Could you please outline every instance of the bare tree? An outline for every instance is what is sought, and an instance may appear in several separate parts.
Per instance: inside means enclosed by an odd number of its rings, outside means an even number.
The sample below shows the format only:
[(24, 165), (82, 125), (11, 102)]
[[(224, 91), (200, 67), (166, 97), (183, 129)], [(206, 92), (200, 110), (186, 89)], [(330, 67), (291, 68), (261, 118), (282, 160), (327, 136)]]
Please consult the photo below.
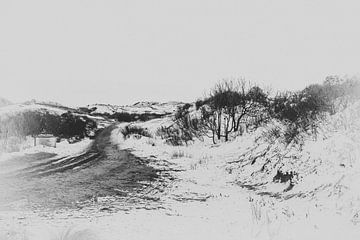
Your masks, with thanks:
[(229, 134), (232, 132), (239, 132), (241, 123), (249, 121), (248, 119), (252, 118), (257, 119), (260, 123), (260, 110), (268, 103), (267, 94), (259, 87), (251, 84), (242, 79), (237, 81), (231, 80), (224, 80), (216, 84), (214, 88), (210, 92), (210, 96), (206, 101), (213, 111), (212, 120), (215, 122), (212, 127), (216, 126), (216, 134), (218, 141), (223, 136), (227, 142), (229, 139)]

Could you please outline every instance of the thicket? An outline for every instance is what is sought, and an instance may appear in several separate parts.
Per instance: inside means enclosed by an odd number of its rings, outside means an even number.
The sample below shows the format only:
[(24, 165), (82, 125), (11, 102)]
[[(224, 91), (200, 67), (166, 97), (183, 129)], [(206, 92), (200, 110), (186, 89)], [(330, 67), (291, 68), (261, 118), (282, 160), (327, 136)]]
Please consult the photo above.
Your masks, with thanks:
[(69, 138), (81, 139), (85, 137), (91, 136), (97, 127), (97, 123), (87, 117), (75, 115), (70, 112), (65, 113), (61, 115), (55, 115), (48, 112), (42, 112), (26, 111), (0, 120), (0, 139), (7, 139), (10, 137), (20, 137), (31, 136), (43, 133), (52, 134), (57, 137), (62, 138), (71, 139)]
[(125, 122), (144, 121), (148, 121), (156, 118), (160, 118), (164, 116), (165, 115), (153, 113), (140, 113), (142, 114), (123, 112), (117, 112), (108, 116), (110, 119), (114, 119), (118, 121), (119, 122)]
[(202, 122), (201, 124), (200, 119), (196, 118), (190, 116), (192, 104), (187, 103), (181, 106), (178, 106), (177, 110), (174, 116), (174, 124), (166, 127), (162, 126), (156, 130), (156, 135), (159, 136), (167, 142), (165, 143), (175, 146), (185, 145), (184, 144), (188, 145), (189, 142), (193, 142), (195, 138), (202, 138), (203, 134), (204, 134)]
[(173, 146), (181, 146), (185, 144), (188, 145), (188, 143), (193, 141), (194, 137), (189, 131), (182, 129), (175, 125), (172, 125), (167, 127), (163, 126), (157, 129), (156, 134), (157, 136), (161, 137), (161, 139), (165, 140), (165, 144), (166, 143)]
[(270, 107), (268, 110), (271, 117), (280, 120), (287, 126), (287, 130), (285, 133), (285, 140), (287, 144), (294, 140), (297, 142), (299, 141), (298, 137), (303, 133), (312, 134), (316, 137), (318, 126), (318, 122), (326, 116), (335, 114), (338, 111), (344, 108), (352, 102), (360, 98), (360, 82), (355, 79), (342, 79), (338, 77), (329, 77), (321, 84), (313, 84), (300, 91), (294, 92), (278, 93), (271, 101)]
[(276, 119), (282, 122), (286, 126), (285, 141), (289, 143), (297, 139), (302, 133), (313, 134), (317, 134), (317, 127), (319, 120), (327, 115), (335, 114), (339, 109), (344, 108), (350, 103), (360, 98), (360, 82), (356, 79), (342, 79), (336, 76), (332, 76), (327, 78), (322, 84), (313, 84), (300, 91), (292, 92), (283, 92), (271, 97), (268, 92), (258, 86), (242, 80), (238, 81), (222, 81), (216, 84), (210, 91), (207, 97), (196, 100), (195, 105), (198, 115), (191, 114), (189, 108), (192, 106), (188, 104), (178, 108), (174, 118), (176, 125), (179, 130), (160, 129), (164, 135), (170, 137), (171, 134), (176, 134), (178, 139), (186, 141), (192, 140), (196, 137), (206, 136), (211, 137), (214, 143), (222, 140), (229, 141), (231, 135), (241, 135), (245, 131), (250, 131), (257, 128), (262, 124), (271, 119)]
[(206, 136), (211, 137), (214, 143), (223, 139), (228, 142), (231, 133), (242, 134), (248, 126), (258, 126), (267, 119), (267, 114), (264, 110), (268, 105), (268, 93), (259, 87), (243, 80), (239, 81), (222, 81), (216, 84), (210, 91), (209, 95), (203, 99), (200, 99), (195, 102), (195, 107), (199, 112), (201, 116), (191, 116), (187, 106), (178, 109), (175, 115), (175, 122), (183, 132), (187, 133), (193, 137)]
[(152, 137), (150, 133), (145, 129), (141, 127), (138, 126), (128, 125), (124, 127), (126, 128), (121, 129), (121, 132), (124, 138), (127, 138), (133, 135), (140, 137), (142, 136), (147, 137)]

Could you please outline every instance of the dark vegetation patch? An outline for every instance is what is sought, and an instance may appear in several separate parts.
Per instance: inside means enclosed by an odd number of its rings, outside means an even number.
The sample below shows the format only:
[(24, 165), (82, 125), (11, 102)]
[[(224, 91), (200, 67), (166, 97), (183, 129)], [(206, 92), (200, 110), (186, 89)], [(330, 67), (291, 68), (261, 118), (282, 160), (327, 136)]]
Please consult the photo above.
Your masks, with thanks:
[(132, 135), (138, 136), (141, 137), (141, 136), (148, 137), (152, 137), (150, 133), (145, 129), (141, 127), (137, 126), (128, 125), (126, 126), (121, 131), (121, 132), (125, 139), (126, 138), (130, 137)]
[[(160, 191), (165, 185), (165, 183), (160, 183), (161, 177), (166, 174), (148, 165), (148, 160), (138, 158), (130, 153), (108, 145), (111, 141), (110, 137), (114, 126), (110, 126), (104, 130), (94, 142), (94, 146), (86, 153), (79, 156), (68, 157), (64, 159), (56, 158), (48, 158), (38, 161), (39, 153), (32, 155), (30, 161), (27, 161), (26, 157), (22, 157), (22, 161), (16, 161), (19, 170), (15, 172), (16, 176), (12, 176), (6, 179), (1, 178), (0, 185), (1, 189), (6, 189), (10, 190), (0, 194), (0, 205), (25, 198), (29, 199), (27, 207), (39, 210), (48, 210), (61, 209), (65, 207), (76, 209), (87, 206), (97, 201), (98, 197), (109, 196), (117, 196), (112, 202), (100, 207), (107, 207), (111, 206), (112, 210), (120, 209), (124, 208), (123, 201), (119, 202), (119, 197), (123, 197), (125, 201), (130, 201), (127, 207), (134, 206), (138, 204), (149, 206), (149, 203), (157, 206), (158, 199), (151, 193), (149, 200), (145, 199), (147, 195), (143, 193), (153, 191), (155, 188)], [(91, 161), (90, 166), (88, 161)]]
[(123, 111), (124, 112), (115, 112), (111, 114), (106, 112), (104, 113), (100, 113), (94, 112), (98, 109), (96, 107), (90, 108), (84, 107), (82, 107), (78, 109), (78, 113), (92, 114), (90, 115), (104, 117), (108, 119), (113, 119), (119, 122), (129, 122), (142, 121), (142, 122), (151, 120), (159, 118), (161, 118), (168, 115), (168, 114), (148, 113), (149, 112), (141, 113), (131, 113)]
[[(245, 132), (253, 131), (270, 120), (274, 119), (282, 122), (285, 127), (285, 132), (282, 134), (284, 143), (288, 144), (292, 143), (301, 144), (303, 136), (311, 134), (316, 137), (319, 121), (328, 115), (334, 114), (360, 98), (360, 82), (356, 79), (342, 79), (336, 76), (327, 77), (323, 84), (312, 84), (300, 91), (290, 92), (280, 92), (271, 97), (268, 91), (263, 89), (258, 86), (242, 80), (237, 81), (227, 80), (217, 83), (210, 91), (208, 95), (202, 99), (198, 99), (194, 104), (198, 114), (194, 115), (189, 109), (191, 104), (186, 104), (178, 108), (174, 118), (176, 126), (179, 130), (169, 129), (159, 129), (159, 133), (166, 138), (170, 138), (171, 133), (176, 135), (174, 142), (178, 142), (176, 138), (184, 138), (184, 140), (206, 136), (211, 137), (214, 143), (221, 141), (229, 141), (232, 136), (242, 135)], [(274, 137), (279, 137), (281, 132), (273, 131)]]
[(157, 118), (161, 118), (167, 115), (165, 114), (147, 113), (140, 113), (142, 114), (123, 112), (117, 112), (108, 116), (110, 117), (108, 118), (117, 120), (119, 122), (126, 122), (143, 121), (147, 121), (152, 120)]
[(277, 174), (273, 177), (273, 182), (276, 182), (285, 183), (289, 181), (291, 182), (289, 183), (293, 183), (295, 179), (298, 175), (297, 173), (292, 171), (288, 172), (282, 172), (281, 170), (277, 170)]
[(161, 127), (157, 129), (156, 134), (158, 136), (162, 139), (164, 139), (167, 144), (174, 146), (180, 146), (186, 144), (186, 146), (189, 142), (193, 141), (193, 136), (187, 131), (185, 131), (173, 125), (168, 127), (162, 126)]
[(79, 140), (85, 137), (93, 136), (97, 127), (97, 123), (88, 117), (75, 115), (70, 112), (65, 113), (61, 115), (52, 114), (48, 112), (26, 111), (0, 120), (0, 139), (4, 140), (9, 139), (12, 137), (18, 137), (18, 138), (37, 135), (43, 133), (51, 134), (59, 138), (71, 139), (75, 139)]
[(175, 146), (187, 145), (195, 140), (195, 138), (203, 139), (203, 131), (201, 123), (201, 119), (195, 118), (190, 117), (190, 109), (193, 105), (188, 103), (181, 106), (178, 106), (177, 110), (174, 116), (174, 124), (167, 126), (162, 126), (157, 129), (156, 135), (165, 140), (167, 144)]
[(80, 113), (89, 114), (90, 114), (98, 109), (96, 107), (90, 108), (85, 107), (81, 107), (76, 110)]
[(302, 134), (311, 134), (316, 136), (319, 121), (328, 115), (332, 115), (344, 108), (349, 104), (359, 99), (360, 95), (360, 82), (355, 79), (341, 79), (337, 77), (329, 77), (321, 84), (313, 84), (298, 92), (289, 92), (277, 94), (271, 101), (270, 107), (268, 111), (270, 117), (277, 119), (283, 122), (287, 127), (285, 134), (285, 141), (288, 145), (290, 142), (301, 143), (302, 139), (301, 138)]
[(259, 87), (251, 84), (242, 80), (243, 81), (222, 81), (217, 84), (210, 91), (209, 95), (203, 99), (200, 99), (195, 102), (195, 107), (199, 114), (196, 116), (190, 114), (189, 105), (184, 105), (183, 107), (179, 107), (175, 115), (175, 121), (179, 128), (193, 137), (206, 136), (211, 137), (214, 143), (222, 140), (229, 141), (231, 133), (237, 133), (242, 134), (244, 131), (244, 124), (251, 125), (256, 127), (267, 120), (268, 118), (264, 109), (268, 107), (269, 103), (268, 93)]

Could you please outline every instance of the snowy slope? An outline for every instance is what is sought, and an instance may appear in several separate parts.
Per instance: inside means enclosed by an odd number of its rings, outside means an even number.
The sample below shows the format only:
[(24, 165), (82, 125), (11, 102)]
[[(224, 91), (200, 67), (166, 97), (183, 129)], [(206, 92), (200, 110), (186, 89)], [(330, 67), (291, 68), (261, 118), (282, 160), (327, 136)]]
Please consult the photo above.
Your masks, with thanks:
[[(284, 129), (281, 123), (274, 121), (258, 129), (254, 132), (245, 134), (228, 143), (213, 144), (209, 141), (198, 141), (188, 146), (169, 146), (155, 134), (157, 127), (171, 125), (171, 118), (156, 119), (151, 121), (135, 124), (147, 129), (154, 137), (132, 137), (124, 139), (120, 130), (127, 124), (120, 124), (113, 134), (113, 141), (118, 143), (121, 148), (130, 150), (137, 156), (148, 159), (155, 159), (152, 163), (154, 167), (163, 168), (162, 162), (168, 162), (176, 172), (172, 174), (176, 180), (166, 194), (159, 197), (165, 202), (169, 202), (172, 208), (182, 213), (184, 208), (209, 219), (221, 219), (224, 215), (217, 215), (216, 209), (220, 209), (228, 217), (225, 221), (235, 224), (248, 221), (254, 232), (242, 232), (243, 239), (337, 239), (341, 237), (348, 239), (359, 239), (360, 231), (356, 226), (360, 219), (360, 103), (359, 101), (334, 115), (329, 117), (320, 124), (320, 130), (316, 138), (312, 136), (305, 136), (304, 144), (300, 147), (296, 145), (285, 145), (280, 137), (275, 137), (270, 133), (276, 127), (282, 136)], [(205, 202), (193, 208), (188, 204), (175, 205), (176, 199)], [(199, 213), (200, 209), (210, 204), (214, 207), (207, 208), (206, 213)], [(243, 196), (247, 196), (248, 209), (244, 204)], [(241, 214), (232, 216), (238, 210)]]
[(87, 114), (81, 113), (75, 109), (68, 107), (62, 105), (57, 103), (48, 102), (28, 101), (29, 102), (8, 105), (0, 108), (0, 117), (1, 119), (5, 119), (8, 117), (15, 115), (19, 113), (28, 111), (47, 112), (51, 114), (60, 115), (69, 111), (73, 113), (75, 115), (81, 116), (85, 116), (95, 121), (103, 127), (107, 126), (107, 125), (111, 124), (111, 121), (107, 120), (100, 116), (94, 116)]
[[(70, 212), (64, 211), (56, 215), (49, 214), (48, 218), (40, 218), (29, 213), (22, 213), (21, 218), (25, 225), (14, 233), (25, 233), (28, 239), (52, 239), (51, 234), (64, 232), (67, 237), (70, 232), (88, 234), (83, 235), (85, 239), (115, 239), (119, 236), (125, 239), (277, 239), (281, 240), (326, 239), (360, 239), (360, 230), (358, 226), (360, 213), (360, 120), (360, 101), (323, 121), (320, 126), (320, 132), (316, 138), (307, 136), (302, 147), (283, 144), (282, 138), (284, 127), (281, 123), (274, 121), (258, 129), (254, 132), (245, 134), (228, 143), (212, 144), (209, 138), (204, 142), (198, 141), (188, 146), (170, 146), (155, 134), (159, 126), (170, 126), (173, 122), (170, 116), (145, 122), (130, 123), (145, 128), (151, 133), (152, 137), (133, 136), (125, 139), (120, 132), (128, 123), (121, 123), (112, 133), (112, 142), (147, 161), (152, 166), (168, 176), (159, 182), (147, 183), (152, 186), (150, 194), (163, 207), (152, 211), (150, 203), (142, 208), (111, 213), (95, 212), (86, 208)], [(18, 224), (19, 216), (5, 215), (0, 220), (12, 231), (12, 224)], [(285, 178), (292, 172), (294, 179), (282, 182), (274, 181), (279, 171), (283, 173)], [(98, 199), (99, 203), (111, 208), (104, 197)], [(272, 133), (275, 127), (280, 133), (280, 137), (274, 137)], [(166, 186), (160, 190), (156, 187), (159, 183)], [(50, 232), (43, 226), (52, 224)], [(149, 106), (145, 105), (138, 108), (143, 110)], [(44, 237), (50, 233), (50, 237)]]
[(174, 112), (176, 110), (177, 106), (181, 105), (184, 103), (176, 102), (159, 103), (155, 102), (139, 102), (132, 105), (121, 106), (106, 104), (96, 104), (88, 105), (87, 108), (90, 109), (97, 109), (92, 112), (93, 113), (105, 114), (104, 113), (112, 114), (116, 112), (124, 112), (141, 114), (143, 113), (166, 114), (170, 114)]
[(0, 116), (1, 118), (5, 118), (16, 114), (19, 113), (27, 111), (47, 111), (50, 113), (59, 114), (59, 115), (64, 113), (67, 112), (66, 110), (56, 107), (49, 106), (41, 104), (33, 103), (28, 103), (26, 104), (14, 104), (10, 105), (0, 108)]
[[(319, 132), (317, 136), (305, 136), (304, 144), (300, 147), (299, 145), (288, 145), (284, 144), (282, 137), (275, 138), (271, 133), (275, 127), (282, 136), (285, 130), (281, 123), (274, 121), (258, 129), (254, 132), (245, 134), (228, 143), (223, 143), (216, 145), (212, 145), (209, 140), (204, 142), (196, 141), (196, 148), (199, 153), (205, 151), (212, 154), (215, 157), (222, 158), (228, 171), (232, 171), (233, 174), (238, 175), (237, 180), (243, 185), (262, 185), (258, 189), (264, 191), (268, 191), (267, 187), (273, 184), (278, 171), (284, 174), (293, 172), (293, 179), (294, 189), (288, 192), (293, 194), (304, 182), (315, 176), (320, 178), (326, 175), (332, 179), (337, 179), (333, 174), (339, 175), (355, 171), (360, 170), (359, 160), (360, 156), (360, 101), (342, 111), (332, 116), (330, 116), (320, 124)], [(142, 123), (136, 123), (136, 125), (146, 129), (152, 133), (153, 138), (148, 140), (154, 141), (162, 146), (159, 151), (169, 148), (184, 148), (187, 152), (195, 150), (193, 146), (185, 147), (176, 147), (164, 145), (164, 141), (155, 134), (157, 129), (161, 126), (168, 126), (173, 123), (171, 117), (156, 119)], [(306, 190), (309, 191), (326, 183), (319, 182), (316, 184), (309, 184), (310, 188)], [(139, 140), (135, 149), (145, 148), (146, 144), (144, 144)], [(130, 143), (132, 140), (125, 140), (122, 144)], [(281, 193), (288, 186), (284, 186), (284, 189), (274, 193)], [(192, 152), (191, 156), (200, 154)], [(157, 147), (152, 149), (157, 152)], [(127, 124), (121, 124), (120, 128)]]
[[(317, 137), (307, 136), (302, 147), (296, 146), (286, 146), (278, 139), (274, 138), (270, 139), (266, 137), (271, 128), (275, 128), (275, 124), (270, 125), (263, 129), (260, 129), (254, 134), (260, 137), (254, 141), (254, 146), (245, 151), (239, 157), (232, 165), (233, 169), (238, 173), (240, 183), (251, 185), (261, 185), (258, 190), (270, 194), (281, 194), (288, 197), (296, 195), (307, 196), (312, 196), (321, 189), (326, 189), (332, 191), (334, 186), (340, 181), (344, 181), (352, 175), (360, 174), (360, 102), (357, 102), (343, 111), (331, 116), (320, 124), (320, 131)], [(274, 183), (273, 179), (279, 170), (284, 174), (293, 172), (293, 176), (294, 188), (290, 191), (284, 193), (282, 188), (280, 191), (270, 191), (270, 185)]]

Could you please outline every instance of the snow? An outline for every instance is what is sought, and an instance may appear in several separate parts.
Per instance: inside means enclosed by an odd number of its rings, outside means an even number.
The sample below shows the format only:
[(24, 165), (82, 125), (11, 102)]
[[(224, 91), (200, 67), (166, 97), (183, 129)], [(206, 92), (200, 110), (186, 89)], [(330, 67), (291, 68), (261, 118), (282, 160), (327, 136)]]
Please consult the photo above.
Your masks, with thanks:
[(60, 115), (66, 112), (68, 112), (64, 110), (59, 108), (42, 105), (40, 104), (33, 103), (29, 104), (14, 104), (6, 106), (0, 108), (0, 117), (3, 119), (15, 115), (15, 114), (27, 111), (43, 111), (45, 110), (51, 113), (57, 114)]
[[(56, 148), (52, 147), (44, 146), (40, 145), (36, 146), (28, 146), (21, 151), (17, 152), (9, 153), (0, 153), (0, 161), (6, 161), (14, 157), (21, 156), (23, 156), (27, 154), (33, 154), (43, 152), (48, 153), (52, 153), (57, 155), (57, 157), (70, 156), (77, 155), (86, 151), (89, 146), (90, 146), (92, 142), (93, 141), (87, 138), (83, 140), (75, 143), (70, 144), (68, 141), (64, 140), (63, 139), (60, 143), (56, 143)], [(33, 144), (33, 138), (29, 137), (27, 141)]]
[[(227, 200), (236, 196), (240, 198), (249, 193), (253, 200), (250, 205), (257, 211), (264, 211), (265, 215), (253, 227), (258, 231), (255, 236), (238, 232), (239, 236), (245, 236), (244, 239), (337, 239), (341, 237), (347, 239), (359, 239), (360, 232), (356, 225), (360, 210), (360, 168), (359, 164), (360, 152), (360, 102), (357, 102), (343, 111), (333, 116), (329, 116), (320, 126), (320, 132), (315, 140), (313, 137), (306, 137), (302, 149), (294, 146), (286, 146), (278, 139), (267, 139), (263, 137), (272, 127), (283, 127), (274, 121), (253, 133), (240, 136), (231, 142), (214, 145), (197, 141), (191, 146), (170, 146), (166, 144), (160, 138), (129, 138), (125, 140), (119, 135), (119, 131), (114, 131), (113, 140), (122, 148), (131, 150), (135, 155), (145, 158), (152, 156), (169, 162), (175, 165), (177, 169), (184, 170), (174, 174), (176, 179), (181, 179), (170, 191), (170, 196), (188, 196), (192, 198), (207, 199), (205, 206), (211, 201), (216, 209), (225, 204), (232, 212), (250, 210), (238, 201), (231, 204)], [(284, 173), (293, 171), (298, 174), (294, 187), (290, 191), (286, 191), (289, 187), (289, 182), (283, 183), (275, 183), (272, 179), (280, 168)], [(154, 134), (158, 126), (169, 124), (167, 120), (162, 119), (139, 124)], [(200, 206), (189, 207), (196, 216), (206, 216), (211, 219), (217, 219), (221, 216), (208, 216), (213, 209), (206, 209), (206, 214), (199, 212)], [(256, 187), (256, 191), (246, 191), (235, 184), (246, 184)], [(255, 160), (255, 164), (250, 164), (250, 160), (261, 153), (266, 153)], [(218, 194), (231, 196), (227, 198), (215, 198)], [(179, 204), (179, 212), (189, 204)], [(248, 220), (255, 216), (240, 216)], [(245, 219), (231, 219), (237, 223)], [(172, 208), (176, 210), (176, 204), (171, 203)], [(266, 164), (265, 171), (259, 170)], [(232, 215), (226, 215), (229, 221)], [(217, 220), (217, 225), (223, 222)]]
[[(197, 141), (187, 146), (169, 146), (155, 134), (158, 127), (172, 124), (171, 117), (156, 119), (142, 123), (132, 123), (147, 129), (153, 137), (131, 137), (124, 139), (120, 130), (128, 124), (120, 124), (112, 132), (112, 142), (122, 149), (127, 149), (140, 158), (152, 159), (149, 164), (157, 169), (172, 168), (171, 175), (173, 179), (163, 193), (157, 194), (163, 204), (163, 208), (154, 210), (136, 209), (108, 214), (99, 212), (89, 216), (86, 208), (69, 213), (65, 211), (44, 217), (39, 217), (30, 212), (25, 212), (20, 220), (11, 212), (1, 214), (2, 222), (6, 223), (5, 230), (12, 233), (14, 237), (4, 237), (4, 239), (21, 239), (22, 234), (29, 239), (62, 239), (59, 235), (77, 235), (79, 239), (277, 239), (281, 240), (326, 239), (360, 239), (359, 219), (360, 209), (360, 101), (333, 116), (329, 116), (321, 125), (317, 138), (306, 136), (302, 147), (286, 145), (279, 138), (275, 138), (268, 132), (277, 127), (281, 133), (284, 129), (280, 123), (272, 122), (251, 133), (246, 133), (230, 142), (213, 145), (208, 138), (205, 142)], [(285, 172), (295, 171), (298, 175), (293, 188), (286, 192), (291, 182), (277, 183), (272, 179), (278, 170)], [(139, 105), (144, 112), (151, 104)], [(64, 144), (64, 149), (70, 148)], [(19, 220), (22, 225), (18, 227)]]
[(96, 108), (96, 109), (93, 113), (105, 114), (104, 113), (112, 114), (116, 112), (124, 112), (136, 114), (150, 113), (157, 114), (169, 114), (174, 113), (175, 109), (176, 111), (177, 106), (181, 105), (184, 103), (176, 102), (161, 103), (153, 102), (141, 102), (131, 105), (121, 106), (106, 104), (95, 104), (89, 105), (86, 107), (90, 109), (92, 108)]

